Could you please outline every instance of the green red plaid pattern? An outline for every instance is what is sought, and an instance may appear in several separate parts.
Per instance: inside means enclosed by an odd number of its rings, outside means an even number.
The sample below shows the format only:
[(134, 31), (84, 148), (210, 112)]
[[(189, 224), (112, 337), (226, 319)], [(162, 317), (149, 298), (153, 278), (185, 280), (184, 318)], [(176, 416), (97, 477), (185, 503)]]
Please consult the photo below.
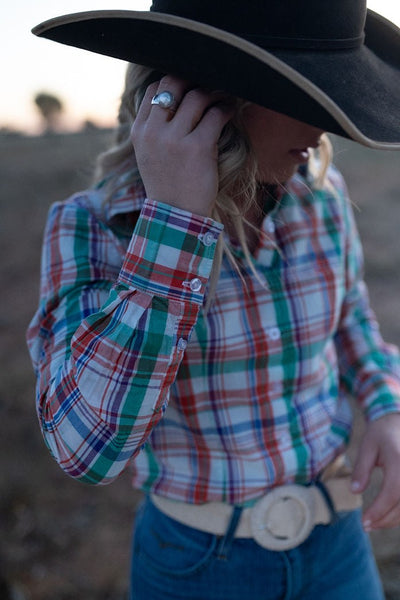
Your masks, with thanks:
[[(207, 314), (203, 309), (217, 241), (223, 227), (215, 221), (144, 198), (142, 188), (130, 186), (120, 189), (103, 215), (104, 189), (89, 190), (51, 208), (46, 229), (43, 252), (40, 306), (28, 330), (28, 342), (37, 377), (37, 408), (44, 437), (55, 459), (69, 475), (95, 484), (113, 480), (128, 464), (132, 467), (134, 486), (188, 502), (223, 501), (240, 504), (252, 501), (277, 484), (309, 481), (347, 445), (352, 419), (347, 395), (355, 396), (370, 420), (400, 409), (400, 367), (398, 350), (382, 341), (362, 278), (362, 251), (345, 187), (339, 173), (331, 169), (327, 188), (315, 190), (311, 180), (297, 174), (283, 190), (276, 208), (264, 220), (259, 245), (252, 257), (257, 279), (237, 246), (231, 245), (241, 269), (240, 276), (225, 257), (216, 291)], [(133, 232), (115, 226), (115, 216), (122, 220), (136, 210), (141, 212)]]

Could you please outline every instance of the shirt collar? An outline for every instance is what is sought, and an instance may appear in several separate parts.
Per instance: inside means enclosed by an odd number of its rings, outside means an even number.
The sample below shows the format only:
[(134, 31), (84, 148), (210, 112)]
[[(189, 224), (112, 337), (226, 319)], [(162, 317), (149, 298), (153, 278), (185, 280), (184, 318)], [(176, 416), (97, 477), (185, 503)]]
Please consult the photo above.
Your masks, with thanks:
[(109, 221), (115, 216), (120, 214), (136, 212), (141, 210), (146, 196), (144, 187), (142, 182), (136, 171), (131, 169), (121, 173), (115, 172), (110, 174), (99, 183), (96, 188), (103, 198), (104, 205), (103, 207), (106, 220)]
[[(105, 178), (96, 186), (96, 190), (102, 195), (104, 204), (103, 208), (106, 220), (109, 221), (116, 215), (130, 213), (137, 211), (141, 211), (146, 196), (145, 189), (137, 171), (130, 169), (120, 174), (116, 173), (111, 174)], [(275, 206), (271, 212), (275, 213), (278, 211), (284, 197), (286, 195), (303, 197), (310, 192), (310, 177), (308, 173), (303, 173), (299, 171), (285, 184), (278, 184), (276, 187), (276, 201)], [(106, 199), (113, 187), (115, 191)]]

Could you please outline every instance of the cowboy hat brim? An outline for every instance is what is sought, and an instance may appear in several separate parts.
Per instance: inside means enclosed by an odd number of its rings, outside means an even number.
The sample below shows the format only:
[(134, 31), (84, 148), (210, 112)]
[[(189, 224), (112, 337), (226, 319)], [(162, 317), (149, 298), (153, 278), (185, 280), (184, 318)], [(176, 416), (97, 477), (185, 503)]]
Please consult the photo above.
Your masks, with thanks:
[(339, 50), (289, 50), (274, 48), (266, 50), (243, 38), (212, 26), (178, 16), (153, 12), (110, 10), (78, 13), (54, 18), (38, 25), (31, 31), (36, 35), (79, 48), (151, 67), (165, 73), (173, 73), (210, 88), (220, 89), (323, 129), (352, 139), (371, 148), (400, 150), (400, 30), (393, 24), (371, 10), (367, 11), (365, 43), (359, 47)]

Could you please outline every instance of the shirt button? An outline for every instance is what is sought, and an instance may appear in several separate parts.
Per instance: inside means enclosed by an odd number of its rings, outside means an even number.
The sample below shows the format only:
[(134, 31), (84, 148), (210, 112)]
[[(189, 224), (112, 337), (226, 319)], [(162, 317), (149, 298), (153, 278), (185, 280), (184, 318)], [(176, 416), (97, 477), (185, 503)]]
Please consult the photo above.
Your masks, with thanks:
[(269, 338), (271, 341), (275, 341), (279, 339), (281, 335), (279, 329), (274, 327), (274, 328), (269, 329), (267, 333)]
[(216, 238), (215, 238), (213, 233), (209, 231), (210, 232), (206, 232), (204, 235), (202, 234), (199, 235), (199, 239), (202, 241), (205, 246), (210, 246), (214, 243), (216, 242)]
[(275, 225), (271, 218), (267, 218), (265, 226), (266, 230), (270, 233), (274, 233), (275, 231)]
[(200, 279), (198, 278), (194, 278), (189, 282), (189, 286), (190, 288), (193, 292), (197, 292), (201, 289), (202, 285), (202, 283)]
[(179, 338), (177, 346), (178, 350), (182, 351), (186, 349), (187, 345), (187, 341), (185, 339), (181, 338)]

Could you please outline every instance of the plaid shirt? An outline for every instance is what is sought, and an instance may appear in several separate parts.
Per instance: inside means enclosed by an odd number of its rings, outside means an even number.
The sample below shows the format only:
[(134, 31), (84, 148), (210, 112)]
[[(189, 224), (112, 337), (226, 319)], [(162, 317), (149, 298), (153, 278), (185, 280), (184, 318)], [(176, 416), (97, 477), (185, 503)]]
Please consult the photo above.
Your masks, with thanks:
[[(91, 483), (108, 483), (130, 463), (135, 487), (189, 502), (222, 501), (240, 504), (254, 500), (275, 484), (309, 481), (347, 445), (351, 424), (348, 393), (356, 397), (370, 420), (400, 409), (400, 371), (397, 350), (382, 342), (361, 275), (361, 249), (345, 187), (340, 176), (332, 169), (329, 175), (331, 186), (319, 191), (298, 174), (286, 186), (276, 207), (264, 220), (259, 245), (252, 257), (260, 282), (245, 262), (240, 248), (230, 245), (241, 267), (241, 277), (225, 257), (215, 295), (207, 314), (202, 310), (221, 224), (156, 201), (144, 200), (141, 187), (126, 186), (117, 193), (104, 216), (104, 193), (100, 187), (52, 206), (46, 230), (43, 253), (40, 307), (29, 328), (28, 341), (38, 380), (37, 401), (41, 427), (49, 450), (68, 474)], [(141, 210), (133, 233), (118, 226), (136, 210)]]

